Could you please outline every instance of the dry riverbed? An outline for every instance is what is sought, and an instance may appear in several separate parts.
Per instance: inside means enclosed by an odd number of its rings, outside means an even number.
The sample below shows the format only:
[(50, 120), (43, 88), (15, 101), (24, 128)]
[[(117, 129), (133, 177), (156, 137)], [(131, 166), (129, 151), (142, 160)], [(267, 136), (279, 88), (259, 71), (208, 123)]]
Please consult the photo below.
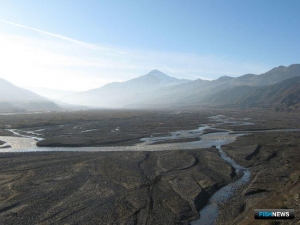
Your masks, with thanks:
[(136, 152), (56, 152), (22, 153), (0, 153), (0, 206), (0, 224), (135, 224), (187, 224), (198, 217), (198, 210), (206, 204), (210, 196), (218, 189), (231, 181), (232, 168), (219, 158), (216, 150), (212, 148), (192, 151)]
[[(142, 152), (62, 152), (0, 153), (0, 224), (170, 224), (187, 224), (199, 217), (198, 211), (204, 206), (215, 191), (238, 178), (232, 167), (220, 158), (216, 149), (214, 147), (207, 149), (199, 149), (184, 151)], [(253, 208), (295, 208), (297, 218), (289, 223), (296, 224), (299, 220), (299, 188), (300, 132), (283, 132), (255, 133), (265, 129), (300, 128), (300, 118), (298, 114), (263, 111), (214, 111), (157, 112), (153, 111), (82, 111), (70, 113), (53, 113), (33, 115), (13, 115), (1, 116), (0, 125), (0, 136), (14, 135), (3, 128), (22, 129), (25, 135), (33, 131), (46, 140), (38, 142), (40, 146), (122, 146), (140, 143), (141, 138), (153, 136), (160, 137), (179, 130), (197, 129), (201, 124), (218, 124), (218, 115), (224, 115), (228, 123), (219, 124), (215, 129), (206, 130), (206, 133), (228, 130), (239, 132), (244, 131), (253, 131), (253, 133), (238, 138), (236, 142), (223, 146), (222, 149), (240, 165), (250, 168), (251, 174), (250, 182), (239, 188), (231, 198), (220, 205), (217, 224), (258, 224), (253, 218)], [(164, 142), (185, 142), (197, 139), (169, 140)], [(280, 224), (280, 221), (266, 221), (265, 224)], [(235, 121), (240, 121), (238, 126)]]

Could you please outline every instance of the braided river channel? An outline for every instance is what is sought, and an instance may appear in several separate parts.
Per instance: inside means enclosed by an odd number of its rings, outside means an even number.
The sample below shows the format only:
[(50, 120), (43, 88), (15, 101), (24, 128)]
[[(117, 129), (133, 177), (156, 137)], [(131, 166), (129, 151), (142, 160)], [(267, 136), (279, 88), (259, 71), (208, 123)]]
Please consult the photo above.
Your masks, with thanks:
[[(300, 131), (300, 129), (288, 129), (270, 130), (252, 131), (232, 132), (228, 130), (220, 131), (216, 129), (219, 125), (227, 124), (238, 125), (254, 125), (246, 118), (241, 121), (234, 121), (220, 115), (210, 117), (210, 119), (215, 122), (209, 125), (201, 125), (198, 129), (190, 130), (183, 130), (169, 133), (167, 136), (151, 137), (141, 139), (142, 143), (137, 144), (133, 146), (94, 147), (37, 147), (35, 143), (43, 139), (38, 130), (30, 131), (25, 131), (10, 129), (15, 135), (14, 137), (4, 136), (0, 136), (1, 141), (6, 142), (2, 145), (0, 145), (0, 152), (29, 152), (52, 151), (134, 151), (153, 151), (176, 150), (187, 150), (203, 148), (208, 148), (212, 146), (215, 146), (219, 152), (219, 156), (234, 168), (236, 173), (241, 175), (239, 179), (225, 186), (213, 194), (208, 203), (199, 213), (201, 218), (190, 223), (193, 225), (202, 224), (210, 225), (211, 224), (215, 224), (218, 214), (218, 205), (226, 201), (232, 194), (238, 188), (249, 181), (251, 173), (249, 168), (245, 168), (239, 165), (222, 150), (221, 146), (234, 142), (237, 137), (256, 132), (271, 132), (280, 131), (284, 132), (293, 131)], [(200, 139), (196, 141), (177, 143), (163, 143), (161, 142), (184, 139), (191, 139), (195, 140), (196, 137)], [(209, 134), (205, 132), (208, 129), (217, 131)], [(155, 144), (159, 142), (161, 144)]]

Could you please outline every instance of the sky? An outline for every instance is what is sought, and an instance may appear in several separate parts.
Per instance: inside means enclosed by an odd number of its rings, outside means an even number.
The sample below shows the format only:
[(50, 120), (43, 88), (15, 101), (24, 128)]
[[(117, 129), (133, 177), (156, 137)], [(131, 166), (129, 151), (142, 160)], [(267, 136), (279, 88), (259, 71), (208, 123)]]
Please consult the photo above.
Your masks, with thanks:
[(225, 0), (156, 0), (146, 1), (128, 0), (124, 1), (118, 0), (103, 1), (99, 0), (8, 0), (0, 0), (0, 77), (22, 87), (39, 87), (63, 90), (83, 91), (99, 87), (111, 82), (122, 82), (146, 74), (153, 69), (157, 69), (173, 77), (194, 80), (198, 78), (211, 80), (226, 75), (235, 77), (249, 73), (260, 74), (280, 65), (288, 66), (295, 63), (300, 63), (300, 1), (296, 0)]

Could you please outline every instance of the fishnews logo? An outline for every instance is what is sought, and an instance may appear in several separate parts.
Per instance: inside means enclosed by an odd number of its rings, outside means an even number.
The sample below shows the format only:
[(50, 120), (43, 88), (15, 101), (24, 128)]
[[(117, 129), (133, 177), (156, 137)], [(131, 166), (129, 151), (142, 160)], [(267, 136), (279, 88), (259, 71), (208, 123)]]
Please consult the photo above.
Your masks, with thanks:
[(293, 209), (254, 209), (254, 218), (257, 219), (277, 219), (275, 220), (282, 219), (294, 219), (295, 215), (295, 210)]

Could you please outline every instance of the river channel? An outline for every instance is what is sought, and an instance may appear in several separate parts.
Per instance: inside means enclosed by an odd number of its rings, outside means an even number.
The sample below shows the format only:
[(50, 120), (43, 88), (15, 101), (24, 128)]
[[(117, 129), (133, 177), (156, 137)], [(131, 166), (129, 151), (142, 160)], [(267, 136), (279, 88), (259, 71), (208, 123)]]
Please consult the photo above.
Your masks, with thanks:
[[(241, 178), (234, 182), (230, 183), (219, 190), (211, 197), (208, 204), (199, 212), (201, 219), (191, 222), (192, 225), (204, 224), (208, 225), (215, 224), (218, 214), (218, 205), (228, 199), (233, 193), (235, 189), (248, 182), (250, 177), (250, 170), (239, 165), (222, 150), (221, 146), (234, 142), (237, 137), (255, 132), (287, 131), (300, 131), (300, 129), (262, 130), (264, 131), (242, 131), (242, 133), (227, 131), (219, 131), (211, 133), (205, 133), (206, 128), (212, 130), (222, 124), (247, 125), (251, 126), (254, 123), (242, 121), (233, 121), (221, 115), (217, 115), (209, 118), (214, 121), (213, 125), (201, 125), (198, 129), (190, 130), (184, 130), (173, 132), (166, 136), (154, 137), (150, 137), (141, 139), (142, 143), (137, 144), (133, 146), (95, 147), (37, 147), (36, 145), (37, 141), (44, 139), (39, 135), (38, 131), (27, 131), (25, 136), (23, 131), (21, 136), (18, 130), (9, 130), (19, 137), (0, 136), (0, 140), (7, 143), (0, 145), (0, 152), (26, 152), (49, 151), (153, 151), (176, 150), (187, 150), (203, 148), (208, 148), (215, 145), (219, 153), (220, 157), (233, 167), (236, 173), (241, 175)], [(155, 144), (159, 142), (182, 139), (188, 139), (190, 138), (200, 138), (196, 141), (179, 143)]]

